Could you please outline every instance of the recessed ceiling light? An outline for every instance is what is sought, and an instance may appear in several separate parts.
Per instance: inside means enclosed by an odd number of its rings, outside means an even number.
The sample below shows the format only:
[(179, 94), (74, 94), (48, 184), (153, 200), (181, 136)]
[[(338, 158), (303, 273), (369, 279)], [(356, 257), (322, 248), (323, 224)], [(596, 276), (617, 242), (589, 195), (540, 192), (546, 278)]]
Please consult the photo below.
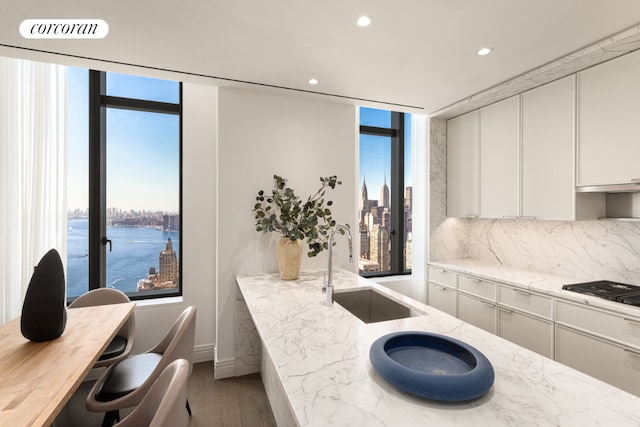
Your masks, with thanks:
[(484, 47), (477, 51), (477, 55), (479, 56), (483, 56), (487, 55), (492, 52), (493, 49), (489, 47)]
[(357, 25), (360, 27), (366, 27), (370, 26), (372, 22), (372, 18), (368, 16), (360, 16), (357, 21)]
[(308, 83), (311, 85), (316, 85), (320, 82), (317, 79), (313, 78), (312, 78), (308, 80)]

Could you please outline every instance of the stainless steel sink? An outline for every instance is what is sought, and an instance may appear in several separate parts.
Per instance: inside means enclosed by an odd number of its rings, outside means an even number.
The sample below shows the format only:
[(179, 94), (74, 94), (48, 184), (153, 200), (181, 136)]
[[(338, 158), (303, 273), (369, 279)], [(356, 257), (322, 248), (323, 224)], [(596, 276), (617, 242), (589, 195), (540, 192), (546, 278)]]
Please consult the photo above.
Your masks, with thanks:
[(371, 289), (361, 289), (352, 291), (338, 292), (333, 295), (334, 302), (340, 305), (365, 323), (371, 323), (417, 316), (421, 314)]

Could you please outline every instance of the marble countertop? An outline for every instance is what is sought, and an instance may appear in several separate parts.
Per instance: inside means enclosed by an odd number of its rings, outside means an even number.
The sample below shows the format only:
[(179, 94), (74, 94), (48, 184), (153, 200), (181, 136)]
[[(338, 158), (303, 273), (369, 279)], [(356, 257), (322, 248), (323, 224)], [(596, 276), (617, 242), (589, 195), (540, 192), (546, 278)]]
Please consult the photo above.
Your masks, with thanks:
[[(523, 348), (345, 270), (337, 270), (334, 275), (336, 292), (357, 288), (373, 288), (391, 298), (410, 306), (423, 314), (416, 317), (369, 324), (365, 324), (339, 305), (326, 306), (322, 291), (323, 271), (302, 272), (299, 281), (281, 281), (275, 273), (237, 277), (237, 282), (263, 344), (263, 349), (274, 363), (277, 375), (297, 424), (303, 426), (412, 426), (416, 425), (513, 426), (588, 426), (595, 425), (640, 426), (640, 398)], [(491, 362), (495, 371), (495, 382), (490, 391), (479, 399), (461, 403), (443, 403), (412, 396), (391, 386), (374, 371), (369, 360), (369, 348), (377, 338), (388, 333), (403, 330), (427, 331), (456, 338), (478, 348)]]
[(563, 285), (593, 281), (594, 279), (561, 276), (538, 272), (537, 271), (468, 259), (455, 259), (445, 261), (429, 262), (429, 266), (453, 271), (478, 278), (510, 285), (532, 291), (543, 293), (555, 298), (559, 298), (626, 315), (640, 318), (640, 307), (636, 307), (570, 291), (561, 289)]

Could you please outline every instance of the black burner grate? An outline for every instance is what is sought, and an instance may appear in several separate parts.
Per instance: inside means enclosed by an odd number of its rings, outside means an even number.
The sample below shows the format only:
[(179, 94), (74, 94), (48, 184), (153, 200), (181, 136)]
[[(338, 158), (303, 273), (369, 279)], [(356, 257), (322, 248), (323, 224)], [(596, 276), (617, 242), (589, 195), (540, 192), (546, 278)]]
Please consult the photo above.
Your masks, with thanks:
[(597, 281), (567, 285), (563, 285), (562, 289), (568, 290), (579, 293), (598, 297), (613, 301), (622, 302), (633, 305), (640, 305), (640, 286), (631, 285), (610, 281), (603, 280)]

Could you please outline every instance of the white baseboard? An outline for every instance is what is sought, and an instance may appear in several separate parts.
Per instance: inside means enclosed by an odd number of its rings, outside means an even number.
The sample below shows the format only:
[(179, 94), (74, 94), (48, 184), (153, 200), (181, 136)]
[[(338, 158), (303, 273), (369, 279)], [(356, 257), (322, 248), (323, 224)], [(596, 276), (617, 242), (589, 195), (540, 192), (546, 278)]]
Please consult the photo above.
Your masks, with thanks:
[(196, 363), (211, 361), (215, 360), (215, 348), (214, 344), (205, 344), (201, 345), (196, 345), (194, 348), (193, 358), (193, 362)]
[(214, 363), (214, 375), (215, 379), (220, 379), (234, 377), (236, 376), (236, 361), (232, 358), (233, 359), (217, 360)]

